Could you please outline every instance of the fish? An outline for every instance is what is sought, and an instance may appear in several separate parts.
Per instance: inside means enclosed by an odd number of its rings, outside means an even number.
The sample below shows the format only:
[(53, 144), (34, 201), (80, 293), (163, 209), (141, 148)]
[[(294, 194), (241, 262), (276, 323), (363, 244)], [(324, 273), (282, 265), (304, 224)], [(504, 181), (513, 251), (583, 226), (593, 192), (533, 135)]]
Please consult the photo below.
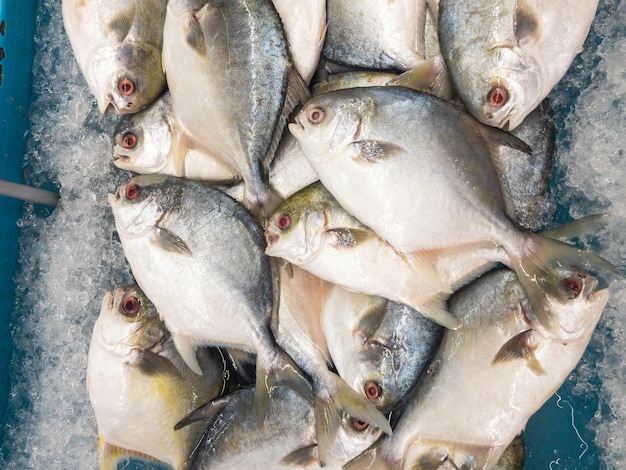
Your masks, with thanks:
[(119, 114), (135, 113), (149, 105), (167, 87), (161, 59), (163, 39), (163, 27), (165, 19), (167, 0), (134, 0), (129, 2), (121, 0), (108, 1), (100, 0), (62, 0), (62, 12), (64, 27), (75, 57), (83, 75), (96, 99), (100, 112), (105, 115), (110, 109)]
[(226, 166), (217, 158), (201, 148), (193, 148), (188, 145), (183, 132), (178, 126), (172, 108), (170, 92), (166, 91), (146, 108), (136, 113), (122, 116), (115, 129), (112, 139), (112, 151), (115, 167), (141, 174), (162, 174), (182, 177), (214, 184), (229, 185), (239, 180), (238, 175)]
[(282, 22), (294, 65), (304, 82), (308, 84), (316, 71), (325, 37), (327, 28), (326, 21), (326, 0), (271, 0), (280, 16)]
[(384, 413), (390, 413), (401, 407), (435, 354), (440, 344), (443, 328), (407, 307), (383, 298), (359, 293), (334, 285), (324, 302), (321, 316), (323, 332), (327, 340), (330, 356), (339, 375), (354, 389), (359, 391), (367, 397)]
[[(312, 98), (296, 116), (289, 129), (299, 142), (322, 183), (344, 209), (412, 261), (412, 265), (437, 287), (436, 259), (446, 252), (481, 251), (487, 260), (504, 263), (517, 273), (535, 313), (547, 328), (558, 328), (551, 303), (559, 301), (561, 277), (557, 269), (561, 266), (581, 266), (611, 281), (618, 271), (610, 262), (592, 253), (520, 228), (508, 217), (499, 179), (490, 156), (490, 147), (505, 145), (522, 150), (530, 151), (523, 142), (502, 130), (480, 124), (468, 114), (452, 104), (431, 95), (403, 87), (369, 87), (334, 91)], [(500, 250), (482, 250), (490, 244), (504, 250), (506, 259), (502, 259)], [(441, 278), (439, 288), (445, 292), (447, 282)]]
[(396, 0), (392, 2), (382, 2), (378, 0), (369, 0), (354, 2), (347, 0), (330, 0), (327, 6), (328, 27), (322, 55), (332, 63), (359, 69), (381, 70), (406, 74), (396, 84), (407, 85), (442, 96), (451, 97), (451, 88), (444, 60), (439, 51), (437, 35), (437, 3), (425, 0)]
[(280, 287), (279, 308), (272, 329), (278, 345), (292, 357), (296, 363), (311, 379), (315, 398), (313, 403), (315, 420), (315, 433), (318, 451), (317, 456), (320, 466), (325, 466), (329, 459), (328, 451), (333, 447), (340, 426), (342, 413), (391, 434), (391, 428), (387, 419), (366, 397), (354, 390), (339, 375), (328, 369), (331, 362), (327, 343), (322, 329), (321, 320), (322, 304), (330, 285), (296, 266), (277, 263), (278, 276)]
[(157, 308), (181, 356), (194, 372), (201, 374), (195, 351), (200, 346), (228, 347), (256, 354), (256, 384), (260, 423), (268, 402), (270, 389), (280, 382), (290, 384), (302, 394), (310, 394), (310, 383), (285, 352), (276, 345), (270, 327), (275, 291), (271, 265), (264, 253), (265, 246), (262, 229), (248, 212), (241, 205), (219, 190), (201, 183), (166, 175), (139, 175), (120, 185), (109, 199), (121, 245), (136, 281)]
[(178, 355), (167, 330), (154, 306), (137, 285), (129, 285), (104, 294), (100, 313), (94, 325), (88, 354), (87, 373), (87, 389), (97, 422), (100, 469), (117, 469), (117, 462), (130, 457), (169, 464), (175, 469), (182, 469), (204, 430), (205, 422), (199, 421), (180, 431), (174, 431), (175, 423), (199, 405), (220, 395), (224, 387), (222, 355), (216, 350), (205, 350), (201, 352), (203, 376), (199, 376), (190, 370)]
[(278, 257), (300, 267), (325, 280), (364, 294), (379, 296), (411, 307), (436, 322), (449, 328), (460, 327), (460, 322), (446, 311), (444, 303), (449, 291), (448, 286), (458, 287), (490, 266), (484, 259), (483, 249), (491, 254), (494, 250), (492, 245), (478, 246), (474, 257), (468, 256), (459, 262), (454, 253), (448, 256), (442, 256), (437, 268), (436, 279), (424, 270), (417, 269), (407, 255), (400, 253), (382, 238), (343, 209), (319, 180), (300, 190), (278, 206), (272, 214), (265, 227), (267, 246), (265, 253), (273, 257)]
[(171, 0), (168, 4), (164, 27), (163, 64), (176, 118), (189, 141), (211, 152), (226, 166), (241, 177), (244, 183), (243, 205), (248, 209), (261, 214), (263, 206), (272, 199), (267, 183), (267, 173), (286, 123), (287, 118), (296, 105), (309, 97), (308, 87), (293, 65), (280, 18), (270, 0), (233, 0), (228, 2), (213, 0)]
[[(313, 402), (305, 399), (288, 387), (280, 387), (272, 398), (268, 412), (267, 425), (261, 428), (255, 426), (254, 408), (251, 404), (253, 397), (253, 390), (247, 388), (226, 397), (227, 404), (211, 424), (194, 457), (192, 468), (211, 470), (236, 468), (243, 470), (259, 468), (259, 461), (266, 468), (320, 468), (317, 457), (318, 447), (314, 429), (315, 416)], [(324, 469), (339, 470), (343, 464), (356, 456), (374, 442), (382, 434), (381, 430), (364, 424), (345, 415), (340, 418), (341, 423), (337, 437), (329, 451), (329, 457)]]
[(504, 0), (472, 2), (460, 0), (440, 0), (438, 31), (441, 52), (445, 61), (449, 75), (457, 93), (467, 109), (474, 117), (485, 124), (510, 130), (515, 129), (533, 109), (537, 107), (565, 74), (577, 54), (581, 51), (597, 9), (598, 0), (579, 1), (574, 4), (562, 0), (554, 2)]
[(523, 429), (529, 419), (564, 381), (580, 360), (600, 318), (609, 297), (608, 288), (597, 290), (598, 280), (580, 268), (564, 268), (561, 286), (561, 303), (555, 302), (552, 306), (560, 327), (557, 335), (546, 330), (536, 317), (515, 274), (507, 269), (496, 270), (481, 277), (457, 293), (451, 300), (450, 310), (462, 319), (463, 327), (457, 330), (445, 330), (439, 350), (411, 397), (397, 423), (392, 436), (385, 436), (344, 467), (349, 470), (364, 468), (388, 469), (393, 468), (494, 468), (505, 449)]

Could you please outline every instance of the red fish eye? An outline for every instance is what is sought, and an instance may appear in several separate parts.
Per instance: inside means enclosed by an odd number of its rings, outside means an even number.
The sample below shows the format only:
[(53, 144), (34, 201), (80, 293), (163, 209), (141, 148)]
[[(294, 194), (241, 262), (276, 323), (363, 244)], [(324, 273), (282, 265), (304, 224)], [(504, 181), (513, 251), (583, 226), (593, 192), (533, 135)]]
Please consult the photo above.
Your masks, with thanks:
[(323, 121), (325, 116), (325, 112), (323, 108), (317, 107), (315, 107), (309, 111), (307, 117), (309, 121), (313, 124), (317, 124)]
[(118, 90), (122, 95), (127, 96), (131, 94), (135, 91), (135, 86), (134, 82), (129, 79), (126, 78), (122, 79), (118, 82)]
[(582, 285), (577, 277), (568, 277), (561, 280), (559, 285), (561, 290), (567, 298), (572, 299), (576, 298), (580, 293), (582, 289)]
[(123, 300), (121, 307), (123, 312), (125, 316), (130, 317), (136, 317), (139, 311), (140, 306), (140, 302), (135, 296), (130, 296)]
[(289, 214), (284, 213), (286, 214), (281, 214), (276, 220), (276, 224), (279, 229), (284, 230), (288, 228), (291, 224), (291, 219), (289, 215)]
[(508, 98), (508, 93), (507, 89), (501, 86), (495, 86), (490, 89), (487, 96), (487, 99), (490, 105), (494, 107), (501, 107), (507, 102)]
[(358, 431), (362, 431), (368, 428), (369, 424), (367, 422), (359, 420), (353, 417), (352, 421), (352, 425), (354, 429)]
[(125, 190), (125, 194), (127, 199), (132, 200), (136, 198), (139, 194), (139, 187), (136, 185), (131, 184), (127, 186)]
[(122, 147), (126, 148), (127, 149), (131, 149), (135, 147), (137, 143), (138, 140), (135, 134), (129, 132), (123, 135), (121, 142)]
[(378, 398), (382, 397), (383, 389), (382, 391), (382, 386), (373, 381), (370, 381), (365, 384), (364, 389), (365, 394), (369, 399), (374, 400), (378, 399)]

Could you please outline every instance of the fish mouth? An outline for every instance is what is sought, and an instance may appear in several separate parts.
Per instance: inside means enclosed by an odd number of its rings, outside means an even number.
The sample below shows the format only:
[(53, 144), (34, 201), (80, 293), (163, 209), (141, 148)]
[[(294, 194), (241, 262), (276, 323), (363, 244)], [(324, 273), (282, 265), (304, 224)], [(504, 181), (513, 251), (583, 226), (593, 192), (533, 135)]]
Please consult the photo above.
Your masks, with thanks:
[(269, 255), (272, 250), (273, 249), (275, 244), (280, 240), (280, 235), (275, 233), (270, 230), (266, 230), (265, 233), (265, 237), (267, 246), (265, 252), (265, 253)]
[(116, 164), (119, 163), (129, 163), (130, 159), (130, 157), (128, 156), (115, 153), (116, 154), (113, 154), (114, 163)]
[(293, 133), (302, 133), (305, 129), (299, 118), (300, 114), (296, 115), (293, 122), (288, 125), (289, 130)]
[(101, 306), (102, 310), (110, 311), (113, 309), (114, 303), (114, 297), (113, 292), (109, 291), (107, 291), (104, 296), (102, 301), (102, 305)]

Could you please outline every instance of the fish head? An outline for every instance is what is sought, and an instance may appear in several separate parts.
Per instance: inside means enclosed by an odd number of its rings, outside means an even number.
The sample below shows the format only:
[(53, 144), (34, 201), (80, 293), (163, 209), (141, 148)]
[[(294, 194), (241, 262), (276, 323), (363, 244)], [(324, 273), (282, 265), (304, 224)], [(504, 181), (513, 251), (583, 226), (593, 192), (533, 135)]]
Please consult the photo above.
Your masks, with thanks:
[(558, 285), (557, 289), (552, 289), (551, 294), (545, 296), (545, 303), (542, 307), (549, 321), (544, 318), (538, 320), (530, 306), (523, 305), (526, 321), (545, 337), (557, 340), (573, 341), (586, 337), (593, 331), (608, 300), (608, 289), (597, 290), (598, 280), (592, 275), (580, 268), (575, 267), (569, 268), (562, 267), (554, 274), (559, 278), (553, 283)]
[(160, 319), (154, 306), (139, 287), (135, 284), (118, 288), (111, 292), (107, 292), (103, 299), (96, 329), (99, 341), (109, 350), (115, 354), (125, 355), (136, 349), (144, 350), (153, 348), (164, 340), (168, 335), (167, 329)]
[(526, 116), (540, 103), (544, 96), (544, 76), (540, 64), (518, 47), (498, 47), (493, 49), (488, 56), (493, 66), (481, 68), (473, 67), (474, 73), (467, 77), (459, 88), (461, 97), (470, 113), (481, 122), (488, 125), (510, 131), (519, 126)]
[(270, 256), (280, 257), (296, 265), (301, 265), (309, 263), (316, 259), (324, 246), (325, 234), (327, 225), (326, 214), (318, 198), (320, 182), (316, 182), (295, 193), (277, 207), (271, 216), (265, 227), (265, 235), (267, 243), (266, 254)]
[(153, 47), (146, 45), (125, 42), (104, 46), (97, 50), (90, 61), (88, 73), (88, 82), (96, 98), (100, 112), (105, 115), (112, 109), (119, 114), (126, 114), (135, 113), (143, 109), (155, 100), (165, 88), (166, 84), (161, 64), (161, 51)]
[(343, 413), (341, 425), (338, 430), (334, 445), (329, 451), (329, 455), (342, 462), (346, 462), (356, 457), (375, 442), (382, 434), (382, 430)]
[(158, 223), (166, 213), (173, 211), (181, 197), (181, 186), (171, 184), (173, 177), (156, 175), (140, 175), (119, 186), (114, 194), (108, 194), (108, 200), (113, 212), (117, 230), (121, 237), (133, 238), (142, 236), (157, 228)]
[(345, 97), (339, 93), (348, 91), (340, 90), (319, 95), (314, 97), (305, 104), (288, 128), (292, 134), (299, 142), (305, 154), (309, 160), (323, 162), (331, 159), (351, 144), (359, 135), (363, 120), (367, 99), (361, 99), (357, 97)]
[(143, 174), (160, 173), (167, 165), (171, 161), (170, 150), (172, 144), (173, 124), (170, 114), (161, 112), (160, 107), (151, 106), (133, 115), (124, 115), (120, 120), (113, 134), (113, 152), (114, 164), (119, 168)]

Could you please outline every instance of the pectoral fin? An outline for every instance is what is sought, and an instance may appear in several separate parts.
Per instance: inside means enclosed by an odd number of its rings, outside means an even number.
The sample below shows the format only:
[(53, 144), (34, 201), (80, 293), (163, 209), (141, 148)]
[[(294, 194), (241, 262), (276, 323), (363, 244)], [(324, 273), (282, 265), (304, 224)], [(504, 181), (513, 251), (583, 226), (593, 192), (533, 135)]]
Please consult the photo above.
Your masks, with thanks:
[(311, 445), (300, 448), (286, 455), (279, 463), (284, 466), (291, 467), (307, 467), (317, 465), (318, 460), (317, 451), (317, 444), (311, 444)]
[(472, 119), (472, 121), (474, 128), (479, 135), (484, 139), (488, 146), (498, 147), (503, 146), (509, 147), (532, 156), (532, 150), (530, 146), (515, 136), (501, 129), (486, 125)]
[(129, 7), (116, 14), (111, 20), (107, 26), (109, 33), (113, 35), (121, 42), (126, 38), (134, 23), (136, 14), (136, 9), (133, 3)]
[(535, 336), (537, 334), (534, 329), (529, 329), (513, 337), (504, 344), (498, 352), (492, 361), (492, 365), (510, 362), (518, 359), (522, 359), (526, 361), (529, 368), (537, 375), (545, 375), (546, 371), (542, 367), (535, 355), (535, 351), (538, 347), (538, 343)]
[(335, 246), (348, 247), (354, 247), (362, 243), (377, 237), (375, 233), (366, 230), (350, 228), (334, 228), (327, 231), (327, 232), (332, 235), (332, 239), (331, 243)]
[(384, 159), (389, 158), (398, 153), (404, 153), (404, 149), (395, 143), (373, 140), (360, 140), (352, 143), (355, 153), (354, 159), (366, 163), (375, 163)]
[(137, 352), (136, 359), (132, 362), (136, 366), (143, 372), (151, 376), (161, 375), (164, 376), (173, 376), (182, 377), (179, 370), (177, 368), (169, 359), (151, 351), (146, 350), (142, 350)]
[(165, 250), (168, 251), (190, 256), (192, 255), (191, 251), (183, 239), (172, 232), (164, 228), (156, 227), (155, 232), (155, 240), (158, 245)]
[(387, 299), (380, 297), (371, 297), (369, 304), (360, 316), (358, 324), (352, 334), (358, 334), (366, 339), (371, 337), (377, 331), (385, 316), (388, 303)]

